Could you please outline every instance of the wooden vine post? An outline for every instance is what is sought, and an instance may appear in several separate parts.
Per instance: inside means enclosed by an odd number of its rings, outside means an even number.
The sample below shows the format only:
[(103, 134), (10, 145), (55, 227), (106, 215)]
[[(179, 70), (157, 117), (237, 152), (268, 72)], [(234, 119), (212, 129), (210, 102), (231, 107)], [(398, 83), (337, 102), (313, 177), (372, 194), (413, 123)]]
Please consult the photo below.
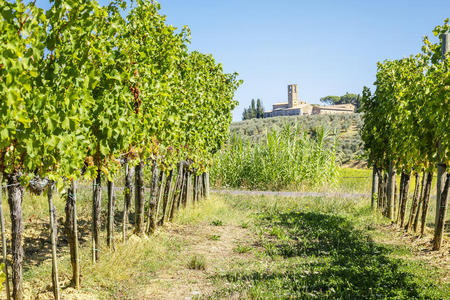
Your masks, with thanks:
[(421, 220), (421, 230), (420, 232), (422, 237), (424, 235), (426, 223), (426, 219), (429, 203), (430, 196), (431, 190), (431, 185), (433, 177), (433, 172), (429, 171), (427, 176), (426, 183), (424, 190), (423, 202)]
[(401, 201), (399, 204), (399, 210), (398, 214), (400, 222), (400, 227), (404, 226), (406, 211), (406, 206), (408, 197), (408, 193), (410, 182), (411, 173), (409, 172), (402, 172), (402, 176), (404, 181), (404, 183), (400, 190), (401, 198), (400, 196)]
[(101, 214), (101, 196), (102, 192), (101, 185), (101, 171), (102, 170), (98, 169), (96, 178), (93, 185), (93, 199), (92, 210), (93, 220), (92, 225), (93, 229), (92, 236), (92, 260), (94, 263), (99, 260), (100, 237), (99, 239), (101, 228), (101, 219), (100, 221)]
[[(436, 209), (435, 228), (433, 248), (435, 250), (439, 250), (441, 246), (443, 238), (443, 234), (445, 225), (445, 219), (448, 203), (448, 187), (449, 173), (445, 177), (447, 165), (443, 162), (441, 160), (438, 164), (437, 186)], [(442, 35), (442, 55), (444, 61), (446, 56), (450, 51), (450, 34), (447, 33)], [(439, 142), (439, 158), (442, 159), (443, 151), (441, 142)]]
[(178, 200), (178, 204), (177, 209), (179, 210), (182, 208), (186, 208), (187, 202), (187, 178), (188, 168), (187, 164), (185, 164), (182, 175), (180, 189), (180, 196)]
[(381, 203), (384, 195), (383, 194), (383, 187), (384, 185), (382, 173), (382, 169), (378, 169), (378, 185), (377, 196), (378, 194), (377, 203), (377, 208), (380, 212), (381, 208)]
[(207, 200), (210, 196), (210, 186), (209, 173), (206, 172), (205, 175), (204, 179), (205, 183), (204, 181), (205, 191), (205, 197)]
[(184, 207), (186, 208), (188, 204), (189, 200), (189, 195), (191, 194), (192, 188), (192, 172), (188, 169), (185, 176), (185, 188)]
[[(436, 201), (435, 222), (435, 226), (437, 225), (437, 221), (439, 217), (439, 210), (442, 190), (445, 182), (445, 174), (446, 169), (445, 164), (439, 162), (437, 165), (437, 170), (436, 191)], [(439, 142), (439, 152), (441, 152), (441, 145)]]
[[(375, 207), (375, 197), (378, 190), (378, 182), (377, 169), (375, 165), (373, 166), (372, 183), (371, 200), (371, 208), (374, 209)], [(379, 195), (378, 196), (379, 198)]]
[(390, 161), (389, 168), (387, 184), (387, 194), (386, 213), (386, 217), (387, 217), (391, 220), (395, 219), (394, 218), (394, 212), (393, 208), (395, 193), (396, 172), (392, 161)]
[(181, 197), (182, 188), (183, 180), (183, 162), (179, 162), (177, 166), (178, 166), (178, 172), (173, 192), (171, 196), (171, 203), (169, 215), (168, 219), (169, 221), (173, 219), (175, 212), (179, 207), (179, 200)]
[(2, 195), (3, 191), (2, 184), (2, 178), (0, 175), (0, 221), (1, 225), (2, 245), (2, 259), (4, 266), (5, 280), (6, 290), (7, 300), (10, 300), (10, 291), (9, 280), (7, 262), (7, 248), (5, 230), (4, 218), (3, 209), (3, 202)]
[(53, 292), (55, 299), (60, 300), (59, 282), (58, 278), (57, 257), (57, 233), (56, 214), (56, 210), (53, 203), (53, 194), (54, 182), (50, 181), (48, 185), (48, 200), (50, 219), (50, 231), (51, 237), (52, 259), (52, 272)]
[(193, 178), (192, 195), (192, 202), (195, 207), (196, 202), (198, 202), (198, 195), (197, 191), (198, 185), (198, 178), (195, 172), (197, 171), (195, 169), (194, 172)]
[(203, 199), (202, 184), (203, 186), (202, 181), (202, 176), (200, 175), (198, 175), (198, 196), (199, 200), (202, 200)]
[(163, 197), (162, 210), (162, 217), (158, 223), (158, 225), (163, 225), (165, 221), (169, 204), (169, 200), (171, 185), (172, 187), (173, 177), (173, 170), (170, 170), (169, 174), (166, 180), (164, 187)]
[(200, 175), (195, 176), (197, 177), (197, 201), (201, 200), (202, 196), (201, 183), (202, 185), (202, 179)]
[(397, 182), (395, 182), (394, 193), (394, 199), (393, 206), (394, 218), (399, 212), (399, 208), (396, 206), (399, 206), (399, 203), (397, 203), (400, 197), (399, 196), (399, 191), (398, 193), (399, 188)]
[(140, 236), (142, 236), (144, 232), (144, 209), (145, 205), (144, 196), (144, 189), (143, 172), (144, 164), (142, 158), (135, 170), (135, 186), (136, 184), (135, 193), (135, 228), (134, 233)]
[(76, 180), (72, 180), (71, 185), (68, 191), (66, 205), (65, 209), (66, 215), (65, 229), (69, 245), (70, 251), (70, 256), (72, 268), (72, 283), (76, 289), (80, 288), (80, 275), (81, 270), (80, 266), (79, 247), (77, 217), (76, 194), (77, 183)]
[(441, 246), (443, 238), (445, 222), (446, 208), (447, 210), (448, 200), (448, 194), (449, 186), (450, 174), (447, 173), (445, 184), (443, 187), (443, 189), (441, 194), (441, 198), (439, 210), (439, 217), (437, 221), (435, 233), (433, 246), (433, 250), (439, 250)]
[(198, 179), (198, 197), (200, 201), (203, 197), (202, 181), (202, 175), (200, 174), (201, 175), (197, 175)]
[(13, 287), (12, 291), (13, 299), (17, 300), (21, 300), (24, 298), (23, 291), (23, 265), (22, 265), (24, 253), (22, 242), (23, 225), (22, 222), (23, 215), (22, 208), (22, 202), (24, 190), (19, 181), (20, 175), (17, 173), (7, 174), (8, 201), (10, 209), (11, 226), (12, 262), (12, 279)]
[(205, 173), (203, 173), (199, 175), (200, 181), (200, 186), (199, 186), (201, 198), (203, 199), (205, 198), (204, 187), (204, 178), (203, 174)]
[(122, 241), (125, 241), (127, 236), (127, 232), (129, 217), (129, 211), (131, 203), (131, 201), (133, 193), (133, 183), (134, 167), (130, 166), (130, 165), (127, 158), (127, 160), (125, 164), (125, 176), (124, 199), (124, 208), (123, 212), (122, 233)]
[(413, 198), (410, 211), (410, 215), (407, 223), (405, 227), (405, 231), (410, 231), (412, 228), (414, 220), (414, 217), (417, 209), (419, 197), (420, 181), (420, 172), (416, 171), (418, 172), (415, 172), (415, 184)]
[(147, 218), (147, 226), (146, 231), (148, 235), (153, 234), (154, 231), (156, 227), (156, 218), (157, 200), (159, 196), (159, 171), (157, 167), (157, 163), (156, 158), (153, 162), (152, 170), (151, 193), (150, 192), (149, 206)]
[(423, 168), (422, 175), (421, 185), (419, 199), (416, 212), (415, 213), (414, 219), (412, 227), (414, 232), (417, 232), (419, 220), (421, 209), (423, 203), (423, 199), (425, 184), (426, 172)]
[(115, 202), (114, 183), (112, 180), (108, 180), (107, 184), (108, 198), (108, 205), (107, 226), (107, 243), (108, 247), (114, 249), (114, 208)]
[(157, 225), (159, 225), (158, 217), (160, 213), (160, 208), (162, 204), (163, 206), (163, 202), (162, 200), (164, 196), (165, 186), (167, 182), (167, 176), (165, 171), (161, 170), (159, 178), (159, 182), (158, 189), (159, 192), (157, 200), (156, 209), (156, 214), (155, 212), (156, 217), (155, 220)]
[(72, 188), (74, 192), (73, 195), (74, 202), (73, 209), (73, 222), (74, 244), (74, 256), (75, 266), (74, 270), (75, 288), (79, 289), (80, 285), (81, 267), (80, 268), (79, 246), (78, 233), (77, 216), (76, 195), (76, 181), (72, 181)]

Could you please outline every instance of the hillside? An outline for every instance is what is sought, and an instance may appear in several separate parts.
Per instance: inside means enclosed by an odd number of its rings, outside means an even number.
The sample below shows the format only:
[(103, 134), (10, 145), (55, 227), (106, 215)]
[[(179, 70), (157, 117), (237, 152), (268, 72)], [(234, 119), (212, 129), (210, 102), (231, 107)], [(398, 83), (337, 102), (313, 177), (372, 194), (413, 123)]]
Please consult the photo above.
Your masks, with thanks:
[(361, 114), (342, 114), (340, 115), (316, 115), (294, 116), (288, 116), (259, 119), (254, 119), (237, 122), (232, 122), (230, 129), (231, 136), (236, 135), (245, 140), (257, 141), (265, 137), (267, 131), (279, 129), (287, 124), (292, 125), (298, 124), (308, 132), (313, 133), (314, 129), (322, 126), (338, 134), (338, 144), (337, 148), (341, 155), (341, 161), (344, 163), (350, 160), (361, 160), (363, 146), (359, 131), (362, 124)]

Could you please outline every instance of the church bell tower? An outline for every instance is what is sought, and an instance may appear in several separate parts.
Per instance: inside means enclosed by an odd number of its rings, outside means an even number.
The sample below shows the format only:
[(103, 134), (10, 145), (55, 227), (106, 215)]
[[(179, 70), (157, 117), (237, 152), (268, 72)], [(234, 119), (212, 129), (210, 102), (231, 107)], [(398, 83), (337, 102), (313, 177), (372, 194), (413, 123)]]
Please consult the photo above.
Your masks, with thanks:
[(289, 108), (296, 107), (298, 104), (298, 89), (297, 84), (290, 84), (292, 85), (288, 85), (288, 106)]

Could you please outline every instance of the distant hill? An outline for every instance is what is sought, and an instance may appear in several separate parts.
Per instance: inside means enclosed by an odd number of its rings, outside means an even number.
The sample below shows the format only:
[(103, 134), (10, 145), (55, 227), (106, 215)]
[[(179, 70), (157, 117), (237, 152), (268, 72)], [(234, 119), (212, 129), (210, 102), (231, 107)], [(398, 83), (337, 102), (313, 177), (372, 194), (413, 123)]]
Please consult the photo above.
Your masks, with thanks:
[(338, 134), (339, 138), (337, 147), (338, 151), (342, 153), (341, 161), (344, 163), (350, 161), (359, 160), (362, 153), (362, 142), (359, 131), (362, 125), (361, 115), (357, 113), (353, 114), (319, 115), (291, 116), (276, 117), (261, 119), (253, 119), (237, 122), (233, 122), (230, 129), (231, 137), (235, 134), (246, 140), (257, 141), (265, 137), (266, 131), (274, 129), (279, 129), (288, 124), (294, 125), (297, 124), (309, 133), (313, 133), (315, 128), (323, 126)]

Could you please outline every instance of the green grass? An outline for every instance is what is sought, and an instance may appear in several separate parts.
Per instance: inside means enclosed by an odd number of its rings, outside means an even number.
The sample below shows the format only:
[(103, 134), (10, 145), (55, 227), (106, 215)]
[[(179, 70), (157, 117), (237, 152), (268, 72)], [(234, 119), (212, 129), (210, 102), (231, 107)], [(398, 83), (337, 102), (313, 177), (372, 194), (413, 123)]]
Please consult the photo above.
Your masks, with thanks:
[[(429, 265), (425, 261), (417, 260), (411, 250), (407, 247), (388, 243), (390, 235), (372, 230), (379, 224), (385, 224), (386, 220), (377, 214), (373, 214), (365, 201), (356, 202), (342, 199), (329, 200), (332, 205), (321, 199), (311, 198), (294, 201), (288, 198), (280, 199), (263, 198), (259, 201), (237, 197), (229, 197), (230, 206), (241, 207), (244, 201), (254, 213), (255, 224), (253, 228), (260, 236), (260, 258), (216, 275), (215, 281), (219, 289), (214, 298), (225, 298), (238, 294), (240, 298), (265, 299), (305, 298), (374, 299), (411, 299), (415, 298), (446, 299), (450, 298), (450, 285), (439, 283), (445, 271)], [(375, 233), (387, 243), (376, 243), (373, 238)]]
[(242, 254), (245, 253), (250, 252), (252, 249), (252, 247), (247, 245), (243, 245), (239, 244), (238, 246), (233, 249), (234, 252)]
[(215, 234), (208, 236), (208, 239), (211, 240), (216, 241), (220, 240), (220, 235), (216, 235)]
[(342, 167), (339, 171), (339, 177), (338, 181), (336, 185), (336, 190), (343, 192), (362, 193), (368, 193), (371, 191), (372, 177), (372, 170), (366, 168), (362, 169), (358, 169)]
[(222, 226), (223, 224), (224, 223), (220, 220), (215, 220), (211, 222), (211, 225), (216, 226)]
[(372, 173), (372, 169), (364, 168), (361, 169), (349, 168), (344, 167), (340, 169), (340, 176), (348, 178), (349, 177), (363, 177), (361, 178), (357, 178), (360, 179), (364, 178), (369, 179), (369, 183), (370, 182)]

